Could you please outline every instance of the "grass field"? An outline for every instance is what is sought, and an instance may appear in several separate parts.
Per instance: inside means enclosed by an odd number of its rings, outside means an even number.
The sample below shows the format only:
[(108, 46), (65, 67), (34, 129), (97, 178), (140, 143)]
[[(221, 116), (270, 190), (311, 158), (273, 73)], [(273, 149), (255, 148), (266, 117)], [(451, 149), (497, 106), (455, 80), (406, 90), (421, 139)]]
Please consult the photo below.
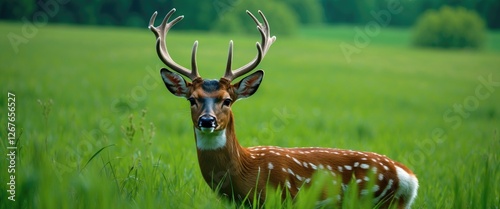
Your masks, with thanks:
[[(63, 26), (43, 26), (19, 45), (16, 53), (6, 36), (11, 33), (22, 36), (23, 24), (0, 23), (0, 71), (0, 134), (0, 152), (4, 158), (0, 164), (0, 208), (230, 208), (235, 206), (216, 196), (204, 182), (199, 170), (187, 101), (173, 96), (166, 90), (159, 76), (159, 68), (163, 66), (156, 55), (153, 35), (149, 30)], [(341, 49), (341, 43), (354, 45), (354, 27), (344, 26), (332, 28), (308, 28), (295, 37), (279, 37), (260, 66), (266, 73), (263, 83), (254, 97), (238, 102), (233, 108), (240, 143), (245, 146), (274, 145), (286, 147), (307, 146), (334, 147), (379, 152), (407, 165), (419, 176), (420, 190), (413, 208), (499, 208), (500, 204), (500, 72), (500, 34), (491, 32), (485, 48), (479, 51), (415, 49), (409, 46), (410, 30), (385, 28), (347, 60)], [(221, 78), (225, 67), (228, 40), (235, 40), (235, 66), (248, 62), (256, 53), (254, 45), (259, 36), (234, 36), (193, 32), (174, 32), (169, 35), (169, 47), (175, 60), (188, 66), (192, 41), (199, 40), (198, 62), (202, 77)], [(8, 199), (9, 165), (7, 130), (8, 92), (15, 94), (16, 159), (15, 164), (15, 202)], [(310, 208), (315, 198), (304, 198), (297, 207)]]

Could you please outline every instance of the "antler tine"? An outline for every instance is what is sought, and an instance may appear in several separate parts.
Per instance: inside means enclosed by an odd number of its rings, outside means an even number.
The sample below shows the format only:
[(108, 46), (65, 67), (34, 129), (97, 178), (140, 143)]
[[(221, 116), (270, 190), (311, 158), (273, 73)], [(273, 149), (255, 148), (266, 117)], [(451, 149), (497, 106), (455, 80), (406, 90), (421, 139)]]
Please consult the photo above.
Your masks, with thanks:
[(163, 62), (165, 64), (173, 70), (183, 75), (188, 77), (189, 79), (194, 80), (200, 77), (197, 70), (196, 59), (196, 54), (198, 43), (196, 40), (193, 46), (191, 63), (192, 67), (192, 71), (178, 64), (173, 60), (168, 52), (166, 45), (166, 36), (170, 28), (174, 27), (173, 26), (184, 18), (184, 16), (180, 16), (176, 18), (170, 22), (168, 20), (176, 10), (175, 8), (170, 10), (164, 18), (160, 26), (156, 27), (154, 25), (155, 20), (158, 12), (154, 12), (150, 20), (149, 28), (155, 35), (157, 39), (157, 45), (156, 43), (157, 52), (159, 57)]
[[(265, 54), (271, 45), (276, 39), (275, 35), (271, 37), (270, 32), (270, 28), (267, 19), (261, 10), (258, 10), (258, 12), (262, 18), (264, 23), (265, 24), (260, 23), (259, 21), (253, 14), (248, 11), (247, 12), (251, 17), (257, 25), (257, 28), (261, 34), (262, 41), (264, 46), (266, 46), (268, 47), (263, 49), (264, 54), (265, 56)], [(269, 42), (269, 44), (266, 43)]]
[[(268, 21), (261, 10), (258, 11), (258, 12), (261, 16), (264, 22), (264, 24), (266, 33), (264, 36), (264, 32), (262, 30), (261, 24), (258, 26), (262, 36), (263, 42), (266, 37), (269, 39), (265, 40), (269, 42), (270, 43), (265, 45), (266, 47), (267, 48), (263, 49), (264, 53), (265, 56), (265, 54), (274, 41), (276, 41), (276, 36), (272, 36), (272, 38), (270, 34), (270, 29)], [(255, 16), (254, 18), (254, 22), (256, 20)]]
[(192, 71), (191, 74), (196, 75), (198, 78), (199, 76), (197, 66), (196, 57), (198, 45), (198, 41), (196, 40), (193, 45), (191, 60)]
[(269, 24), (263, 13), (260, 10), (258, 11), (262, 18), (264, 23), (264, 26), (250, 11), (246, 10), (247, 14), (252, 18), (257, 25), (257, 29), (258, 29), (261, 35), (261, 39), (262, 45), (258, 41), (256, 45), (258, 52), (256, 56), (252, 61), (241, 67), (235, 70), (231, 70), (232, 56), (232, 51), (233, 45), (231, 40), (228, 58), (228, 62), (225, 74), (223, 78), (227, 79), (227, 80), (231, 81), (255, 69), (261, 61), (269, 49), (272, 44), (277, 38), (274, 36), (270, 37), (270, 29)]
[[(233, 52), (233, 42), (232, 39), (229, 43), (229, 49), (227, 62), (226, 71), (224, 77), (229, 76), (231, 76), (232, 73), (231, 68), (232, 64)], [(227, 73), (231, 73), (231, 74), (228, 75)]]

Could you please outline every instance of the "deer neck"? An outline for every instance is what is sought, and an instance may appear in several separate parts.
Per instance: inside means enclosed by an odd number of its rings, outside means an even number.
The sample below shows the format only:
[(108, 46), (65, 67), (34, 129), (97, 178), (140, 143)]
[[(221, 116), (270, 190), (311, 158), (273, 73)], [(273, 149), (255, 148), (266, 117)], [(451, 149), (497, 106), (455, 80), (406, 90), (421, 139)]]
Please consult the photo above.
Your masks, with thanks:
[(205, 181), (210, 184), (213, 188), (219, 184), (221, 180), (229, 176), (233, 178), (243, 173), (246, 166), (244, 166), (250, 156), (248, 150), (240, 145), (237, 140), (234, 128), (234, 119), (231, 113), (226, 129), (209, 133), (203, 132), (195, 128), (195, 136), (196, 140), (199, 165)]

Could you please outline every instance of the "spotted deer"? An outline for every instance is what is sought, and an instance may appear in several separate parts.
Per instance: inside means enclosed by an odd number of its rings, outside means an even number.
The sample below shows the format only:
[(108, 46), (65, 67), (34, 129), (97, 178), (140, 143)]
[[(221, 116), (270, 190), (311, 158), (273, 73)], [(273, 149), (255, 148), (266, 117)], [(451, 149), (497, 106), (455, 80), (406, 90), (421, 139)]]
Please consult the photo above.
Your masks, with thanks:
[[(234, 80), (248, 73), (257, 67), (277, 37), (270, 35), (270, 27), (263, 13), (259, 11), (263, 24), (251, 13), (247, 11), (248, 15), (254, 20), (261, 35), (261, 42), (256, 44), (257, 50), (257, 56), (247, 64), (237, 69), (232, 68), (233, 44), (230, 40), (228, 58), (224, 76), (218, 80), (204, 79), (199, 76), (196, 58), (198, 42), (194, 42), (191, 57), (191, 69), (179, 65), (171, 58), (166, 45), (166, 36), (171, 27), (183, 19), (182, 15), (169, 22), (170, 18), (176, 10), (172, 9), (165, 17), (160, 26), (155, 28), (154, 24), (157, 12), (152, 15), (149, 27), (156, 37), (156, 49), (159, 57), (173, 72), (165, 68), (161, 69), (160, 74), (168, 90), (176, 96), (183, 97), (189, 101), (200, 170), (204, 179), (212, 189), (223, 196), (227, 196), (235, 200), (241, 200), (256, 195), (261, 202), (265, 202), (265, 191), (266, 185), (286, 189), (293, 199), (303, 187), (311, 184), (313, 174), (319, 170), (323, 170), (340, 180), (331, 182), (342, 188), (340, 194), (335, 197), (323, 197), (342, 200), (342, 191), (352, 182), (358, 183), (360, 196), (369, 193), (373, 195), (373, 203), (384, 208), (395, 205), (399, 208), (409, 208), (417, 195), (418, 181), (414, 173), (404, 165), (394, 161), (385, 156), (370, 152), (364, 152), (331, 148), (310, 147), (306, 148), (283, 148), (271, 146), (242, 147), (238, 142), (235, 129), (234, 118), (231, 108), (236, 101), (249, 97), (255, 93), (261, 83), (264, 73), (261, 69), (232, 84)], [(190, 82), (185, 80), (183, 76), (190, 78)], [(372, 184), (367, 183), (372, 180)]]

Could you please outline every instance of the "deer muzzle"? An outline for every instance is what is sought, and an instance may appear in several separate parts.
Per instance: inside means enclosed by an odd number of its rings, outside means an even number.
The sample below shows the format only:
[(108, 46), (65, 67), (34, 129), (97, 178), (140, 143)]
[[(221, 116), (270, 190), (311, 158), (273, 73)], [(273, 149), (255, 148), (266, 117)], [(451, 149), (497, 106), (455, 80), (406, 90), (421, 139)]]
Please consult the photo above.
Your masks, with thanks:
[(205, 132), (213, 132), (217, 126), (217, 122), (215, 117), (211, 115), (205, 114), (206, 115), (202, 115), (198, 120), (198, 126), (200, 129), (201, 130)]

